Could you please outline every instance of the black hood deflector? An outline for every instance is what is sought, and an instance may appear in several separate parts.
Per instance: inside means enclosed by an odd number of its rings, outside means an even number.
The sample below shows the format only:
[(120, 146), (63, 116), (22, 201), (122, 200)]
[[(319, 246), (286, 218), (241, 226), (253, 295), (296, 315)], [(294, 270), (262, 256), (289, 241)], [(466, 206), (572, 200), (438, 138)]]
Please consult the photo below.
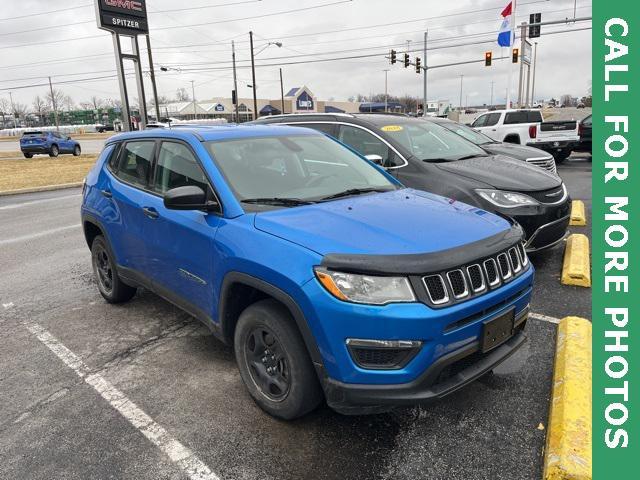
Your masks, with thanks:
[(524, 237), (522, 228), (517, 224), (513, 224), (511, 228), (490, 237), (461, 246), (436, 252), (420, 254), (380, 255), (356, 254), (328, 254), (324, 256), (321, 265), (327, 269), (345, 272), (376, 275), (423, 275), (447, 270), (476, 262), (482, 259), (496, 254), (522, 241)]

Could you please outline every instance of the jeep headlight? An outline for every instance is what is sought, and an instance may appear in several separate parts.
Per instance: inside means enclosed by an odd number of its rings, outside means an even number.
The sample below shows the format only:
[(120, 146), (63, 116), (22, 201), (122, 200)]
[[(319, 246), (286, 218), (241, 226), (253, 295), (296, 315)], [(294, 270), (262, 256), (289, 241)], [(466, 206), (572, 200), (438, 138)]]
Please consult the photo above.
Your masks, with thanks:
[(414, 302), (416, 299), (408, 279), (404, 277), (388, 277), (356, 274), (332, 271), (317, 266), (314, 271), (317, 278), (327, 291), (340, 300), (356, 303), (379, 305), (397, 302)]
[(513, 208), (523, 206), (534, 206), (539, 205), (539, 202), (533, 198), (527, 195), (519, 193), (500, 190), (488, 189), (475, 189), (476, 193), (482, 198), (494, 205), (505, 208)]

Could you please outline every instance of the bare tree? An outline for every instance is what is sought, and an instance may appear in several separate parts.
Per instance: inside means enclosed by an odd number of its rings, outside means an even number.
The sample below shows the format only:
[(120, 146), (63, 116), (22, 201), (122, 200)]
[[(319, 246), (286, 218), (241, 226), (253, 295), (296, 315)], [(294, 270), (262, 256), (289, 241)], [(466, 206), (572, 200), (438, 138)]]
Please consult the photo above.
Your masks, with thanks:
[(14, 103), (13, 107), (14, 111), (18, 118), (24, 118), (28, 112), (28, 108), (26, 104), (24, 104), (17, 102), (19, 103)]
[(34, 99), (32, 105), (33, 112), (37, 115), (40, 124), (44, 124), (44, 116), (48, 113), (49, 109), (46, 100), (38, 95)]
[(73, 100), (70, 96), (66, 95), (63, 98), (62, 104), (65, 110), (68, 111), (74, 110), (75, 106), (75, 104)]
[(107, 98), (105, 101), (106, 106), (110, 108), (121, 108), (122, 104), (121, 100), (112, 98)]
[(176, 101), (181, 102), (186, 102), (191, 101), (191, 97), (190, 96), (185, 88), (178, 88), (176, 92)]
[[(167, 96), (159, 95), (158, 98), (158, 104), (161, 105), (165, 105), (169, 103), (171, 103), (172, 100), (168, 97)], [(155, 106), (155, 99), (152, 98), (149, 103), (151, 104), (149, 105)]]
[(10, 116), (12, 115), (10, 102), (5, 98), (0, 98), (0, 116), (2, 117), (2, 121), (3, 127), (5, 124), (5, 116)]
[(567, 107), (574, 106), (574, 102), (573, 97), (569, 94), (563, 94), (560, 98), (560, 105)]
[(51, 109), (56, 112), (60, 110), (64, 100), (65, 95), (61, 90), (57, 89), (53, 89), (52, 92), (48, 92), (46, 95), (46, 100)]

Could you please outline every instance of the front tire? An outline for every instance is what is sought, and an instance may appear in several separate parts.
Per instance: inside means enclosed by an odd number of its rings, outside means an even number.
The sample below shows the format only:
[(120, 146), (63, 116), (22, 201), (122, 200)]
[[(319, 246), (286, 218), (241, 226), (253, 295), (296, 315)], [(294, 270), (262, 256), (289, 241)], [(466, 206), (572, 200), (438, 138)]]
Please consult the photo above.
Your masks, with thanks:
[(136, 293), (137, 289), (124, 283), (118, 276), (114, 259), (108, 246), (103, 236), (99, 235), (94, 238), (91, 248), (93, 271), (101, 294), (108, 303), (122, 303), (131, 299)]
[(322, 391), (315, 371), (303, 341), (288, 310), (275, 300), (269, 299), (257, 302), (243, 311), (239, 318), (234, 336), (235, 356), (241, 376), (255, 402), (265, 411), (275, 417), (289, 420), (300, 417), (316, 408), (323, 398)]
[(57, 157), (59, 154), (59, 149), (57, 145), (52, 145), (50, 149), (49, 156), (52, 157)]
[(81, 154), (81, 147), (78, 145), (77, 144), (74, 148), (73, 153), (74, 156), (80, 156)]

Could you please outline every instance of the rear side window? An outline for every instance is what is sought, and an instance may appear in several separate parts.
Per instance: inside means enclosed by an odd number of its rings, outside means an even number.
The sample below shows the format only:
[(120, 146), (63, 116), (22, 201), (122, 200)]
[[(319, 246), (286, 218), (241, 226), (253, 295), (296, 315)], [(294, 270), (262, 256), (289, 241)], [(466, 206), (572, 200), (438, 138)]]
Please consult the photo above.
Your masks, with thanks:
[(528, 119), (527, 112), (523, 111), (517, 111), (515, 112), (506, 112), (505, 117), (504, 124), (513, 124), (528, 123)]
[(151, 141), (142, 141), (138, 142), (127, 142), (121, 150), (119, 165), (117, 171), (115, 172), (116, 176), (129, 183), (143, 188), (147, 188), (149, 184), (149, 176), (151, 169), (151, 164), (155, 146), (155, 142)]
[(332, 136), (336, 135), (335, 131), (336, 127), (332, 124), (312, 123), (306, 124), (292, 124), (292, 126), (296, 126), (312, 128), (318, 131)]
[(485, 114), (486, 120), (486, 124), (485, 122), (484, 126), (492, 126), (497, 125), (500, 119), (501, 115), (501, 113), (491, 113), (486, 115)]
[(527, 112), (528, 120), (530, 122), (542, 122), (543, 120), (541, 112), (536, 110), (532, 110)]
[(201, 188), (206, 193), (208, 189), (208, 182), (204, 173), (190, 149), (181, 143), (169, 142), (163, 142), (160, 147), (155, 177), (154, 190), (162, 194), (171, 189), (184, 186), (196, 186)]

